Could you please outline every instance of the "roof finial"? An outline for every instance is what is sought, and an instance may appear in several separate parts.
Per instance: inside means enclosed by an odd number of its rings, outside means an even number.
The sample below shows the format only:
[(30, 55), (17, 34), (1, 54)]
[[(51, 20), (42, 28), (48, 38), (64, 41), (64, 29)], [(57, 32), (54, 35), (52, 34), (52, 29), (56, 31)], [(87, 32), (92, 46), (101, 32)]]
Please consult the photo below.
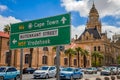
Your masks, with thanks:
[(94, 0), (93, 1), (93, 8), (95, 5), (94, 4)]

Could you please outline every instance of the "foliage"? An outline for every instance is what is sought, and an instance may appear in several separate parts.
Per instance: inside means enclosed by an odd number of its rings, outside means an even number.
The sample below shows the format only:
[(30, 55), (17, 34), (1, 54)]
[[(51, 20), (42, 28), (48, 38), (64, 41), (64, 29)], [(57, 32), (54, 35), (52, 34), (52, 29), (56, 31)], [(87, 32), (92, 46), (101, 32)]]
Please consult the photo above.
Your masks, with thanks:
[(77, 54), (77, 57), (78, 61), (77, 59), (78, 63), (78, 68), (80, 64), (79, 65), (80, 61), (79, 58), (80, 60), (79, 56), (80, 58), (80, 54), (83, 54), (83, 49), (81, 47), (77, 47), (76, 49), (75, 47), (75, 50)]
[(10, 26), (9, 25), (5, 25), (4, 30), (3, 28), (4, 32), (5, 32), (9, 34), (10, 32)]
[(117, 63), (120, 64), (120, 55), (118, 56), (117, 57)]
[(101, 65), (101, 61), (103, 58), (103, 54), (97, 51), (92, 52), (92, 56), (91, 54), (92, 58), (92, 66), (97, 67), (97, 66), (101, 66), (102, 64)]
[(99, 66), (101, 66), (99, 62), (97, 60), (96, 62), (92, 62), (92, 66), (94, 67)]
[(75, 56), (75, 51), (73, 49), (69, 48), (70, 49), (65, 50), (65, 56), (66, 54), (69, 58), (69, 67), (71, 66), (71, 62), (70, 64), (71, 60), (71, 58), (74, 54)]

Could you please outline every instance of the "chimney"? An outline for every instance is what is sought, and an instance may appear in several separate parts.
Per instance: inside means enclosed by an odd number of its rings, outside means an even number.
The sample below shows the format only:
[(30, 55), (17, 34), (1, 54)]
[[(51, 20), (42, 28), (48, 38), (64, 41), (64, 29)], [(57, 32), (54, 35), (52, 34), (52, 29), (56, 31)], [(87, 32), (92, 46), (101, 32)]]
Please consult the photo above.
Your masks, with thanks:
[(77, 40), (78, 35), (75, 35), (75, 39)]

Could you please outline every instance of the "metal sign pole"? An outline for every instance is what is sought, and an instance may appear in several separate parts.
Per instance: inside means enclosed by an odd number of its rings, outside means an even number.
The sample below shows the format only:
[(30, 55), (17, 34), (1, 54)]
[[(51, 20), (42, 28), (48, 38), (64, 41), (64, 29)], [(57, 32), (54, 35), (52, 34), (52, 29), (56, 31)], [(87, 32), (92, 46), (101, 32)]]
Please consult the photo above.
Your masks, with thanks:
[(56, 62), (57, 66), (56, 64), (57, 70), (56, 80), (60, 80), (60, 67), (59, 69), (60, 63), (60, 46), (57, 46), (56, 55), (57, 62), (56, 60)]
[(19, 49), (21, 50), (20, 59), (20, 80), (22, 80), (22, 76), (23, 70), (22, 71), (23, 65), (23, 49)]

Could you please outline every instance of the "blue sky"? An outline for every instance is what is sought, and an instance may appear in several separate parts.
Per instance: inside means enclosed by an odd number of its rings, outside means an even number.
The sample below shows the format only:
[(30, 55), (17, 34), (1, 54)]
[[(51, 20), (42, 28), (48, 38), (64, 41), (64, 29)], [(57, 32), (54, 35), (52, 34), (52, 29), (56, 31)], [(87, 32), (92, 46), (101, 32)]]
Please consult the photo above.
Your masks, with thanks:
[[(16, 23), (17, 22), (33, 20), (42, 18), (46, 17), (53, 16), (66, 13), (69, 12), (71, 12), (72, 22), (72, 36), (73, 38), (75, 34), (79, 35), (83, 32), (86, 25), (87, 20), (90, 8), (92, 7), (93, 1), (93, 0), (33, 0), (0, 0), (0, 31), (2, 31), (4, 27), (4, 25), (12, 23)], [(97, 9), (99, 13), (101, 22), (102, 22), (103, 29), (102, 30), (103, 32), (107, 31), (110, 38), (112, 34), (118, 33), (119, 35), (120, 31), (120, 1), (118, 0), (94, 0), (94, 2)], [(113, 33), (108, 33), (112, 30)]]

